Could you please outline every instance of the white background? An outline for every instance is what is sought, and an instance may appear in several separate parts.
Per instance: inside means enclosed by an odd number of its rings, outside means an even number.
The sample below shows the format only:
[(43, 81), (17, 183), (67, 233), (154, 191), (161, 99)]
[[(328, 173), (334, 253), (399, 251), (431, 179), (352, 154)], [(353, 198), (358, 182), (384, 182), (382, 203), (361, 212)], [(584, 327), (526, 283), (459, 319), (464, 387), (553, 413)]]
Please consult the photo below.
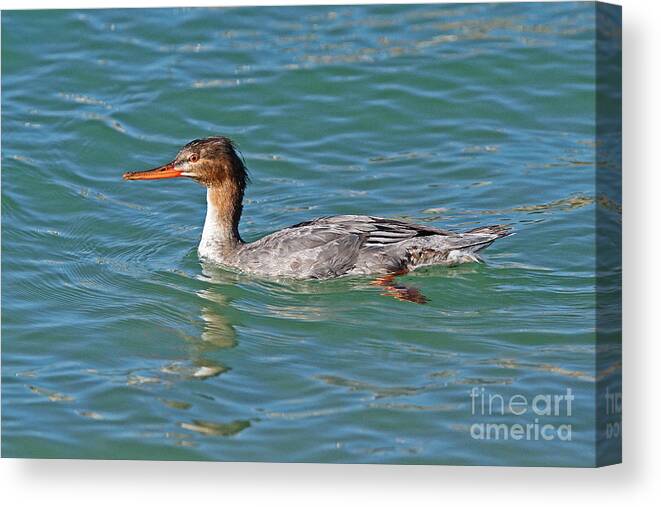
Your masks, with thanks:
[[(659, 447), (661, 392), (657, 392), (661, 358), (658, 319), (661, 309), (657, 295), (659, 283), (659, 238), (661, 234), (660, 202), (661, 138), (659, 124), (661, 41), (661, 1), (622, 0), (624, 24), (624, 107), (624, 368), (624, 464), (600, 469), (544, 469), (465, 467), (212, 463), (45, 460), (0, 460), (0, 501), (4, 505), (90, 506), (155, 505), (162, 507), (188, 505), (194, 506), (264, 503), (271, 505), (312, 505), (373, 504), (412, 507), (420, 504), (449, 505), (514, 506), (618, 505), (626, 507), (654, 501), (657, 506), (661, 495), (661, 481)], [(300, 4), (304, 1), (224, 0), (118, 0), (66, 1), (0, 0), (1, 9), (215, 5)], [(308, 3), (352, 3), (334, 1), (308, 0)]]

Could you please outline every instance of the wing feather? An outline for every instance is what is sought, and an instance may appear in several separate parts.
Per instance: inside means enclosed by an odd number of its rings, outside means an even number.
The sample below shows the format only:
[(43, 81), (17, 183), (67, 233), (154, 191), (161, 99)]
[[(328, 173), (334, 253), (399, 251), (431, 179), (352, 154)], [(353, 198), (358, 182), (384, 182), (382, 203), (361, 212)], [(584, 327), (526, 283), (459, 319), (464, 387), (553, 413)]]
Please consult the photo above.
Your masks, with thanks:
[(389, 219), (371, 216), (349, 215), (340, 215), (338, 216), (326, 216), (294, 225), (288, 229), (306, 229), (309, 234), (312, 230), (322, 231), (327, 235), (357, 234), (362, 236), (364, 247), (374, 247), (391, 245), (417, 237), (434, 235), (449, 236), (455, 234), (444, 230), (394, 219)]

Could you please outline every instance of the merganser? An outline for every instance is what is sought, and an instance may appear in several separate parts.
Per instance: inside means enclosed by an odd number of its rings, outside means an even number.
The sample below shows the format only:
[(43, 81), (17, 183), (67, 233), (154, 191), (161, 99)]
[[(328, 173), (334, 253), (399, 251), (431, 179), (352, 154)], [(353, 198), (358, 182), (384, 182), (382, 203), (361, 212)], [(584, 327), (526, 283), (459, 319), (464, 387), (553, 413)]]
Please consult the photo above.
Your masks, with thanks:
[(125, 173), (122, 177), (127, 180), (151, 180), (182, 177), (192, 178), (207, 188), (207, 211), (198, 251), (201, 258), (250, 274), (300, 279), (327, 279), (347, 275), (385, 275), (380, 279), (382, 285), (389, 285), (394, 277), (423, 266), (436, 265), (452, 266), (468, 262), (480, 262), (479, 251), (489, 246), (497, 239), (510, 235), (510, 227), (506, 225), (484, 226), (460, 233), (394, 219), (357, 215), (326, 216), (303, 222), (273, 233), (251, 243), (244, 242), (239, 233), (239, 225), (245, 188), (249, 180), (246, 167), (233, 142), (224, 136), (195, 140), (185, 145), (171, 162), (151, 170)]

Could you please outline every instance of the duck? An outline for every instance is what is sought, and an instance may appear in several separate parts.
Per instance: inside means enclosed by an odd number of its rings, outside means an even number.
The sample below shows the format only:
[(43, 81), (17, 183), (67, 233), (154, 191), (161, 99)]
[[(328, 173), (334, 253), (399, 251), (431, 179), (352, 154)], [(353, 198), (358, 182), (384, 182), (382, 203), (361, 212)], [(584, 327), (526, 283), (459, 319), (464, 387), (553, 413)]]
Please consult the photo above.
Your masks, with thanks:
[(233, 141), (225, 136), (215, 136), (191, 141), (180, 149), (172, 161), (153, 169), (123, 173), (124, 180), (157, 180), (173, 178), (189, 178), (206, 187), (206, 215), (198, 249), (200, 259), (251, 275), (304, 280), (315, 279), (330, 279), (347, 276), (377, 276), (381, 285), (390, 283), (396, 277), (426, 266), (455, 266), (466, 263), (483, 262), (479, 253), (497, 240), (512, 234), (510, 226), (502, 224), (482, 226), (463, 232), (457, 232), (397, 219), (366, 215), (343, 215), (323, 216), (299, 223), (266, 235), (255, 241), (245, 242), (240, 235), (239, 225), (242, 214), (244, 193), (250, 180), (244, 160)]

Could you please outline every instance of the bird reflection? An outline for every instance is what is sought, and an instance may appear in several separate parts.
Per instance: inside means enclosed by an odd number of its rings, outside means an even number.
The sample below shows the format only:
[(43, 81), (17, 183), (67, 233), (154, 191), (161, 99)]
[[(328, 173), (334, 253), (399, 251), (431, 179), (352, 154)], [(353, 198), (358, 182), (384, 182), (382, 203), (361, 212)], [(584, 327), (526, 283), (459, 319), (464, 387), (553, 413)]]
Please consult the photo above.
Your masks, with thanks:
[(396, 272), (381, 276), (375, 279), (371, 284), (378, 286), (383, 287), (382, 295), (394, 298), (401, 301), (406, 301), (418, 304), (426, 304), (428, 301), (427, 297), (417, 288), (403, 285), (396, 283), (395, 282), (397, 276), (406, 274), (406, 272)]
[(241, 311), (232, 301), (244, 290), (252, 291), (256, 288), (256, 293), (270, 295), (261, 307), (260, 317), (273, 317), (286, 320), (327, 322), (336, 320), (345, 308), (344, 302), (333, 296), (351, 291), (366, 291), (374, 293), (377, 286), (384, 296), (424, 305), (428, 300), (418, 289), (399, 284), (395, 280), (399, 273), (384, 276), (372, 281), (361, 278), (352, 278), (321, 283), (317, 281), (298, 281), (258, 280), (208, 264), (202, 263), (199, 278), (206, 286), (196, 292), (201, 302), (199, 316), (204, 324), (199, 336), (191, 340), (189, 367), (176, 366), (179, 372), (190, 378), (205, 379), (217, 376), (229, 371), (230, 367), (211, 358), (215, 352), (236, 347), (238, 343), (235, 325)]
[(213, 303), (213, 305), (203, 305), (201, 309), (201, 317), (204, 322), (204, 329), (201, 334), (200, 338), (203, 346), (210, 346), (213, 348), (231, 348), (236, 346), (236, 331), (225, 315), (220, 309), (229, 307), (231, 299), (216, 288), (208, 288), (196, 292), (199, 297), (209, 302)]
[(202, 301), (200, 312), (200, 317), (203, 322), (203, 328), (199, 338), (191, 339), (190, 360), (189, 367), (179, 366), (175, 368), (189, 377), (203, 380), (229, 371), (229, 367), (209, 357), (210, 353), (220, 350), (232, 348), (237, 346), (236, 331), (228, 318), (228, 312), (231, 308), (232, 298), (223, 292), (223, 287), (236, 282), (235, 275), (202, 265), (202, 273), (199, 278), (207, 282), (212, 282), (209, 286), (196, 292)]
[(196, 293), (202, 300), (200, 315), (203, 322), (203, 329), (194, 346), (197, 364), (203, 369), (209, 360), (203, 358), (204, 354), (214, 350), (231, 348), (237, 346), (237, 331), (232, 323), (241, 311), (233, 305), (239, 287), (251, 291), (256, 288), (258, 294), (269, 294), (268, 300), (264, 302), (260, 316), (270, 316), (284, 319), (302, 321), (329, 321), (338, 317), (337, 312), (342, 310), (335, 304), (330, 304), (329, 295), (336, 304), (335, 294), (343, 294), (349, 291), (361, 291), (374, 292), (375, 286), (380, 288), (382, 294), (399, 300), (423, 304), (429, 300), (417, 289), (399, 284), (395, 280), (399, 273), (384, 276), (371, 281), (363, 278), (349, 278), (321, 283), (317, 281), (296, 281), (290, 280), (286, 283), (276, 280), (247, 278), (242, 274), (225, 270), (214, 265), (201, 263), (202, 272), (198, 277), (208, 285)]

